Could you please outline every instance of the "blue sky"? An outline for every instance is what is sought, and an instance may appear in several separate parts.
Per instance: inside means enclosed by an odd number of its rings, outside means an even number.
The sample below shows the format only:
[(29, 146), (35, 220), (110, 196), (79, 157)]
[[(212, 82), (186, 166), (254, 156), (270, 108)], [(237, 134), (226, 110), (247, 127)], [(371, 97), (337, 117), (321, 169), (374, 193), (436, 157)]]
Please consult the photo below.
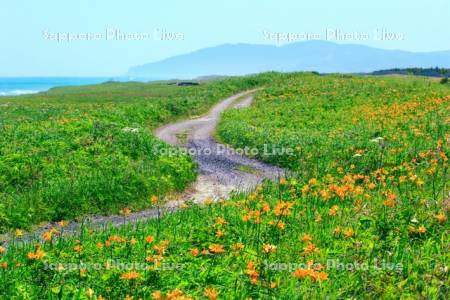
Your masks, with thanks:
[[(371, 2), (358, 0), (327, 1), (242, 0), (215, 1), (207, 0), (169, 0), (165, 1), (137, 0), (121, 1), (107, 0), (2, 0), (0, 6), (0, 76), (117, 76), (125, 73), (129, 67), (159, 60), (168, 57), (206, 47), (227, 43), (281, 44), (263, 34), (268, 32), (272, 34), (325, 34), (326, 30), (338, 30), (342, 33), (370, 34), (368, 39), (332, 40), (336, 42), (357, 43), (381, 48), (421, 51), (450, 50), (448, 15), (450, 11), (450, 0), (380, 0)], [(76, 40), (59, 42), (50, 38), (50, 34), (67, 33), (74, 35), (86, 33), (106, 35), (108, 28), (110, 37), (107, 41), (99, 35), (97, 40)], [(117, 30), (123, 33), (135, 33), (140, 35), (140, 40), (117, 40), (111, 30)], [(394, 40), (381, 40), (375, 38), (375, 29), (397, 36)], [(161, 40), (160, 31), (168, 32), (175, 40)]]

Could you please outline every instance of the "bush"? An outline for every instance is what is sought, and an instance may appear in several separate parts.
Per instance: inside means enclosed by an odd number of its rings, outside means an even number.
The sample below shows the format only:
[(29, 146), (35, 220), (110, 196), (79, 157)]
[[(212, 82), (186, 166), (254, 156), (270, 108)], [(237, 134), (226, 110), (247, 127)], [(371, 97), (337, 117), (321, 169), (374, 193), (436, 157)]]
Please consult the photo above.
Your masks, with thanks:
[(443, 84), (447, 84), (449, 82), (449, 78), (445, 77), (441, 79), (440, 83)]

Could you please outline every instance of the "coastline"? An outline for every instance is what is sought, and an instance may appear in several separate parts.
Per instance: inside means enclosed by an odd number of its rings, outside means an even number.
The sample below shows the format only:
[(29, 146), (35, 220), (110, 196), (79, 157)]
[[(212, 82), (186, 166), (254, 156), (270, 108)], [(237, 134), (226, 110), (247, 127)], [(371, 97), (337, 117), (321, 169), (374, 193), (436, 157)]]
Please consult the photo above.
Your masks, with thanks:
[(99, 84), (112, 80), (117, 81), (130, 81), (130, 78), (122, 77), (0, 77), (0, 97), (20, 96), (22, 95), (35, 94), (41, 92), (45, 92), (55, 87), (70, 86), (77, 86)]

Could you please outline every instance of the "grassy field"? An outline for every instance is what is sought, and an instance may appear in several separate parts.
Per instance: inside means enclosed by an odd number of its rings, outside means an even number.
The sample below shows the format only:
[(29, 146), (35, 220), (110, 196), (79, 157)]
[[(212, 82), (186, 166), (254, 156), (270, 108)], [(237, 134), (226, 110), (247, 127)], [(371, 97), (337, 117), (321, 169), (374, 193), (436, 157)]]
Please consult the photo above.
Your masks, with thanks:
[[(0, 248), (0, 297), (11, 299), (268, 299), (360, 299), (447, 299), (449, 292), (450, 241), (448, 219), (450, 200), (448, 195), (449, 117), (450, 88), (421, 78), (407, 77), (383, 77), (319, 76), (311, 74), (266, 74), (272, 83), (258, 94), (252, 108), (226, 111), (217, 134), (224, 141), (237, 147), (254, 147), (260, 149), (258, 157), (296, 171), (297, 177), (264, 184), (251, 194), (239, 195), (226, 201), (201, 207), (187, 203), (176, 213), (133, 227), (128, 226), (93, 232), (87, 226), (79, 236), (55, 239), (65, 229), (62, 223), (43, 235), (45, 242), (23, 245), (11, 245), (8, 250)], [(264, 155), (264, 145), (273, 145), (278, 149), (292, 149), (290, 154)]]
[[(259, 93), (252, 108), (241, 110), (230, 110), (223, 115), (217, 134), (221, 140), (238, 148), (250, 147), (258, 148), (258, 157), (266, 161), (297, 171), (302, 176), (311, 177), (320, 176), (340, 166), (344, 171), (360, 172), (366, 174), (381, 167), (394, 166), (413, 159), (422, 152), (434, 149), (440, 139), (444, 150), (448, 144), (448, 107), (450, 92), (450, 86), (435, 83), (426, 78), (415, 77), (360, 77), (338, 76), (319, 76), (311, 74), (292, 74), (282, 77), (281, 83), (276, 83)], [(270, 155), (279, 148), (285, 148), (293, 151), (292, 155)], [(272, 151), (272, 144), (276, 149)]]
[(261, 76), (209, 82), (193, 87), (180, 87), (163, 83), (152, 84), (138, 83), (108, 83), (91, 86), (56, 88), (48, 92), (28, 96), (0, 98), (0, 231), (18, 228), (22, 229), (43, 221), (56, 221), (73, 218), (85, 214), (106, 214), (116, 212), (125, 207), (136, 209), (150, 206), (148, 199), (152, 195), (161, 195), (182, 190), (196, 178), (195, 165), (188, 156), (167, 157), (167, 146), (155, 139), (151, 132), (156, 127), (175, 119), (201, 114), (219, 100), (242, 90), (255, 86), (263, 80)]

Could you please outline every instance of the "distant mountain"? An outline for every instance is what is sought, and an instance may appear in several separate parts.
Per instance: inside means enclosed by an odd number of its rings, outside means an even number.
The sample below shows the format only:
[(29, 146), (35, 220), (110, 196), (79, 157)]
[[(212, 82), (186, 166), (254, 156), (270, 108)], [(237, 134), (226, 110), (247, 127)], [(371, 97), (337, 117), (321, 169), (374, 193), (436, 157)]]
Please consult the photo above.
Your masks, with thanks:
[(412, 52), (397, 50), (391, 50), (379, 49), (361, 45), (347, 44), (338, 44), (322, 41), (308, 41), (285, 45), (280, 47), (269, 45), (235, 44), (227, 44), (195, 51), (194, 52), (165, 59), (161, 61), (132, 67), (126, 75), (137, 77), (191, 78), (213, 74), (228, 75), (241, 75), (269, 71), (315, 71), (323, 73), (339, 72), (344, 73), (352, 73), (371, 72), (384, 69), (422, 67), (421, 68), (439, 67), (450, 68), (450, 51), (430, 52)]

